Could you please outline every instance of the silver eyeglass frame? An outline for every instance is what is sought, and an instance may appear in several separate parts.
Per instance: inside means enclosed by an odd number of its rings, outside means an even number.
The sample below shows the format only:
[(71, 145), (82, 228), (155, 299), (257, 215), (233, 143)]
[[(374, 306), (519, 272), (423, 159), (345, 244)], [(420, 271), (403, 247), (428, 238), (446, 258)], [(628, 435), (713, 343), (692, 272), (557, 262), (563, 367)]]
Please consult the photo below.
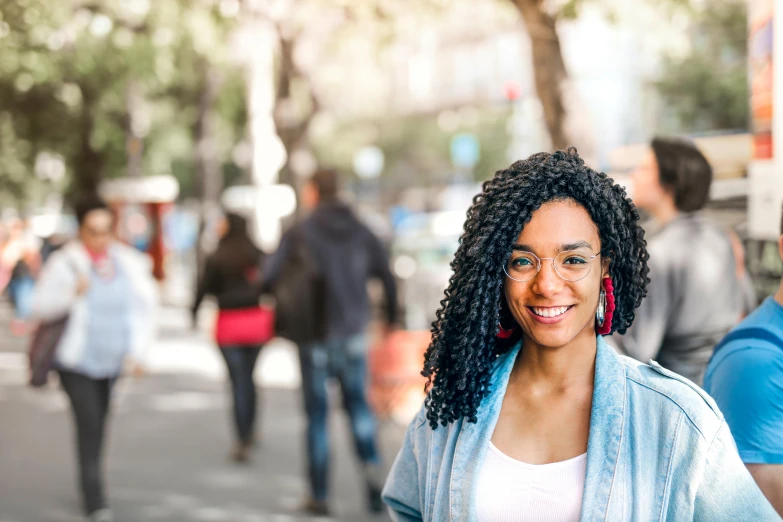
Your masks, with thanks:
[[(531, 255), (537, 260), (537, 264), (535, 273), (527, 279), (518, 279), (510, 275), (507, 270), (508, 260), (503, 265), (503, 270), (506, 276), (510, 279), (517, 282), (527, 282), (535, 278), (541, 270), (544, 260), (551, 260), (552, 262), (554, 272), (563, 280), (567, 282), (576, 282), (585, 278), (591, 271), (593, 262), (596, 257), (600, 256), (600, 252), (587, 257), (590, 258), (588, 262), (589, 266), (588, 270), (586, 270), (583, 276), (578, 279), (571, 280), (564, 278), (557, 269), (554, 263), (556, 258), (540, 258), (532, 252), (527, 251), (523, 251), (523, 253)], [(560, 255), (569, 251), (559, 253), (558, 256)]]

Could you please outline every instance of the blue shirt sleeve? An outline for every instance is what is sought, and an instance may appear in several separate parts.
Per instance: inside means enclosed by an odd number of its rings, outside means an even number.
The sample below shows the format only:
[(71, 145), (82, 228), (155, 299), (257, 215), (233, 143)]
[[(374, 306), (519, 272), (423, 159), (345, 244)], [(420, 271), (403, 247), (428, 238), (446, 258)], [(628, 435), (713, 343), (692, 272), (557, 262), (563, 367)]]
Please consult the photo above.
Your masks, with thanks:
[(735, 348), (727, 346), (731, 351), (713, 362), (715, 366), (708, 370), (711, 374), (707, 389), (718, 405), (724, 416), (737, 445), (740, 456), (745, 464), (783, 464), (783, 349), (761, 341), (756, 345)]

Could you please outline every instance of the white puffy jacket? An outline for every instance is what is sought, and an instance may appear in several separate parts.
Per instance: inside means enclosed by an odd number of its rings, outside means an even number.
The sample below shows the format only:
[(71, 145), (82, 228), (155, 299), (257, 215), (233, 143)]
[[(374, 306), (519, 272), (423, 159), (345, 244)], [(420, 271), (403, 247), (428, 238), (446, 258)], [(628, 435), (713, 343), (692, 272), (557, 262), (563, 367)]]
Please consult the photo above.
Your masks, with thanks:
[[(91, 267), (91, 260), (82, 242), (74, 241), (53, 254), (44, 266), (37, 283), (32, 302), (32, 318), (42, 321), (57, 319), (70, 312), (69, 321), (58, 346), (56, 356), (59, 363), (66, 368), (76, 368), (82, 360), (86, 346), (86, 340), (89, 311), (85, 297), (76, 295), (76, 286), (80, 276), (86, 277)], [(131, 295), (131, 342), (130, 355), (136, 361), (143, 361), (143, 354), (154, 338), (156, 312), (158, 305), (158, 292), (157, 285), (151, 274), (150, 258), (134, 249), (118, 242), (111, 245), (110, 252), (130, 279)]]

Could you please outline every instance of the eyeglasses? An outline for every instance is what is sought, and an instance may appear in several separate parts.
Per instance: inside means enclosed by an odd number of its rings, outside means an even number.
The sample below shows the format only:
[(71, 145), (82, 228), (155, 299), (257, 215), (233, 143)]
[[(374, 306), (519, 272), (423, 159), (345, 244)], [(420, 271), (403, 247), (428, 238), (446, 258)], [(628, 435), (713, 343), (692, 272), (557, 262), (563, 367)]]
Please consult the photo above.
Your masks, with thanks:
[(517, 251), (513, 252), (504, 266), (505, 273), (510, 279), (520, 282), (525, 282), (534, 278), (541, 269), (543, 260), (551, 260), (555, 271), (559, 277), (566, 281), (573, 282), (581, 280), (589, 274), (593, 261), (599, 254), (592, 254), (585, 250), (570, 250), (561, 252), (555, 258), (540, 258), (531, 252)]
[(103, 237), (111, 235), (112, 231), (111, 229), (98, 229), (84, 225), (83, 230), (86, 235), (94, 237)]

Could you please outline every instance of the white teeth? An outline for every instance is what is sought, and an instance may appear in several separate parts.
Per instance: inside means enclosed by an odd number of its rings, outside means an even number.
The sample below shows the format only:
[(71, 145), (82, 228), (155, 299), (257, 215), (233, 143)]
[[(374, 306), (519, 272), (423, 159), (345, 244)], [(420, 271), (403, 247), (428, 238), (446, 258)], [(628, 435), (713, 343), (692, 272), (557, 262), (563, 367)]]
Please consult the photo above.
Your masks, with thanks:
[(570, 307), (545, 308), (541, 308), (533, 307), (534, 314), (544, 317), (555, 317), (560, 315), (566, 312)]

